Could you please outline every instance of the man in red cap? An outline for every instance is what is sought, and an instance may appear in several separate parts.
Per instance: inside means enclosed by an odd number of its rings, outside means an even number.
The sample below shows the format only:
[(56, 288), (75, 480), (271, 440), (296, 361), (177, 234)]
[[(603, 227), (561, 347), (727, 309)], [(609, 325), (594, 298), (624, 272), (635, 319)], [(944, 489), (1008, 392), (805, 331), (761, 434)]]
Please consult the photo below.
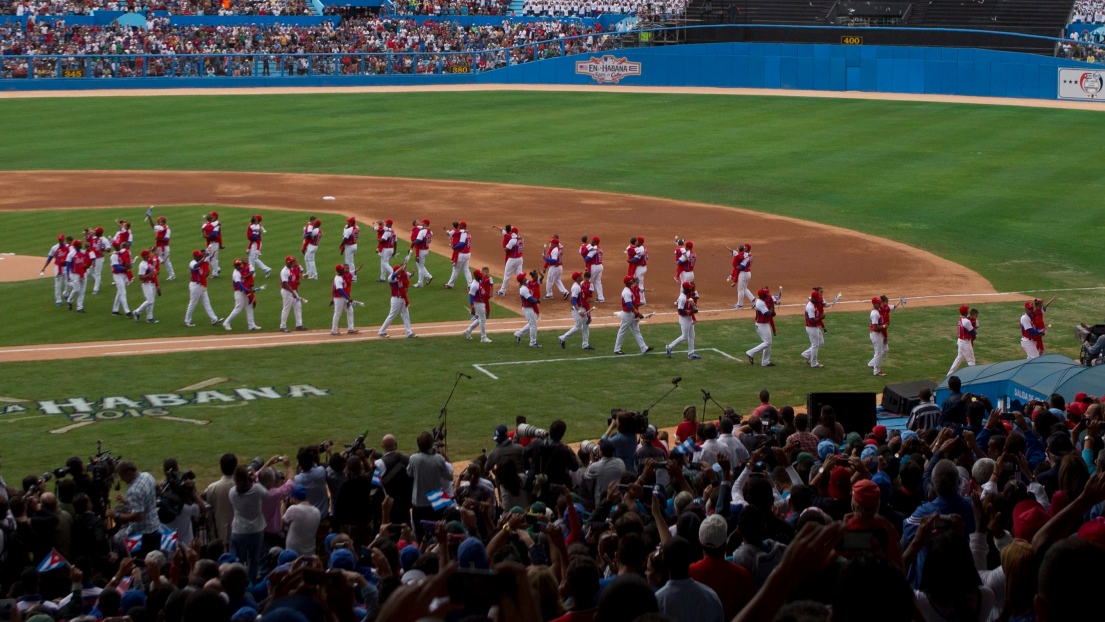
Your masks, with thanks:
[(414, 287), (419, 288), (432, 282), (433, 277), (424, 264), (429, 254), (429, 248), (432, 238), (432, 232), (429, 219), (423, 219), (422, 221), (413, 223), (411, 245), (408, 251), (408, 258), (413, 252), (418, 272), (418, 280)]
[(65, 271), (64, 264), (69, 251), (69, 245), (64, 234), (58, 234), (57, 239), (57, 243), (50, 248), (43, 267), (40, 276), (44, 276), (46, 267), (52, 262), (54, 263), (54, 282), (55, 306), (59, 308), (62, 304), (63, 290), (66, 285), (67, 276)]
[(601, 279), (603, 271), (603, 251), (600, 245), (600, 238), (596, 236), (591, 238), (587, 253), (585, 260), (586, 271), (591, 273), (591, 281), (598, 303), (605, 303)]
[(69, 283), (70, 289), (67, 301), (70, 310), (73, 310), (73, 302), (75, 298), (77, 303), (76, 312), (85, 313), (83, 306), (86, 288), (86, 273), (90, 264), (87, 252), (83, 248), (81, 240), (74, 240), (66, 259), (66, 269), (69, 275)]
[(104, 231), (102, 227), (95, 227), (93, 234), (88, 240), (89, 244), (89, 258), (91, 262), (90, 270), (93, 278), (93, 295), (98, 294), (102, 280), (102, 271), (105, 259), (110, 253), (112, 249), (110, 241), (103, 235)]
[(647, 346), (640, 332), (639, 321), (645, 317), (640, 313), (636, 294), (633, 289), (638, 283), (635, 277), (625, 276), (623, 280), (624, 286), (621, 295), (621, 311), (619, 315), (621, 320), (614, 347), (614, 354), (623, 356), (622, 343), (627, 333), (632, 334), (638, 345), (642, 354), (652, 351), (653, 347)]
[(159, 261), (165, 265), (168, 271), (168, 281), (175, 280), (175, 273), (170, 258), (171, 229), (167, 224), (167, 219), (163, 216), (159, 216), (156, 220), (156, 224), (148, 219), (147, 220), (153, 231), (155, 238), (154, 248)]
[(630, 245), (627, 249), (628, 276), (633, 276), (637, 279), (641, 292), (641, 304), (647, 304), (647, 296), (645, 296), (645, 275), (647, 271), (648, 254), (647, 249), (644, 245), (644, 238), (640, 237), (631, 238)]
[(869, 327), (870, 339), (872, 344), (874, 355), (867, 365), (868, 367), (872, 368), (875, 376), (885, 376), (885, 373), (881, 371), (880, 364), (886, 352), (887, 329), (887, 325), (881, 312), (882, 301), (880, 297), (875, 297), (871, 299), (873, 307), (869, 319)]
[(380, 274), (378, 278), (378, 282), (386, 282), (392, 271), (390, 261), (395, 254), (397, 239), (393, 227), (393, 219), (387, 219), (383, 221), (377, 221), (375, 230), (377, 239), (377, 253), (380, 259)]
[(210, 276), (216, 279), (219, 275), (219, 266), (218, 259), (219, 251), (222, 247), (221, 242), (221, 231), (219, 227), (217, 212), (211, 212), (204, 217), (205, 222), (202, 226), (201, 230), (206, 246), (207, 261), (210, 266)]
[(224, 329), (228, 331), (232, 330), (231, 321), (245, 309), (248, 330), (253, 331), (260, 330), (260, 326), (256, 325), (254, 319), (254, 309), (256, 305), (254, 282), (254, 274), (248, 262), (236, 258), (233, 263), (234, 268), (231, 276), (234, 293), (235, 305), (233, 309), (223, 322)]
[(539, 301), (524, 274), (519, 274), (516, 278), (519, 285), (519, 294), (523, 309), (523, 314), (527, 324), (513, 334), (519, 344), (524, 334), (529, 333), (529, 346), (536, 348), (542, 347), (537, 341), (537, 323), (540, 311)]
[(473, 282), (470, 266), (471, 252), (471, 236), (467, 229), (467, 223), (463, 221), (453, 223), (453, 229), (446, 231), (450, 238), (450, 245), (452, 249), (452, 269), (449, 281), (443, 287), (447, 289), (452, 289), (458, 275), (463, 274), (466, 281), (466, 287), (470, 288)]
[(503, 282), (496, 295), (505, 296), (509, 281), (520, 275), (524, 275), (523, 261), (524, 247), (524, 240), (520, 237), (518, 228), (508, 226), (502, 230), (503, 236), (503, 248), (505, 257)]
[(125, 246), (113, 244), (113, 251), (110, 256), (113, 280), (116, 287), (116, 294), (113, 304), (112, 315), (119, 315), (120, 307), (127, 318), (131, 316), (125, 288), (133, 280), (130, 275), (131, 261), (129, 252)]
[(822, 288), (814, 287), (805, 306), (804, 316), (807, 335), (810, 341), (810, 347), (801, 353), (802, 358), (813, 368), (820, 368), (824, 366), (817, 360), (817, 356), (824, 343), (824, 321), (825, 307)]
[(681, 332), (680, 336), (666, 346), (665, 350), (668, 358), (671, 358), (673, 348), (685, 341), (688, 345), (688, 359), (697, 360), (702, 357), (696, 354), (694, 344), (698, 294), (695, 290), (693, 282), (686, 282), (681, 285), (681, 292), (675, 303), (678, 315)]
[(289, 313), (294, 307), (295, 319), (295, 330), (300, 331), (308, 330), (303, 324), (302, 315), (302, 304), (305, 300), (298, 294), (298, 289), (302, 276), (302, 270), (293, 256), (286, 256), (285, 261), (285, 266), (280, 273), (281, 294), (283, 303), (280, 324), (280, 332), (289, 332), (286, 325)]
[(146, 311), (148, 324), (159, 322), (153, 317), (153, 313), (157, 290), (157, 273), (154, 266), (149, 249), (142, 249), (140, 253), (140, 261), (137, 272), (145, 300), (133, 313), (134, 322), (139, 322), (142, 311)]
[(210, 267), (207, 254), (202, 250), (193, 250), (193, 259), (189, 264), (190, 277), (189, 290), (190, 297), (184, 320), (186, 326), (193, 328), (192, 315), (198, 303), (202, 301), (204, 308), (213, 326), (221, 322), (211, 305), (207, 289), (208, 285), (208, 277), (210, 273)]
[(398, 316), (402, 319), (407, 339), (416, 337), (412, 330), (409, 315), (409, 301), (408, 292), (410, 285), (410, 278), (412, 274), (406, 271), (407, 262), (394, 267), (388, 279), (391, 294), (389, 314), (381, 326), (378, 333), (380, 337), (385, 338), (389, 337), (386, 331), (391, 322)]
[(694, 271), (697, 258), (694, 248), (694, 242), (689, 240), (684, 242), (677, 239), (676, 258), (677, 269), (676, 280), (681, 283), (688, 282), (694, 282)]
[(1034, 359), (1041, 355), (1043, 348), (1043, 337), (1046, 332), (1046, 327), (1038, 327), (1036, 320), (1036, 301), (1027, 301), (1025, 304), (1025, 310), (1020, 319), (1021, 332), (1022, 336), (1021, 341), (1021, 345), (1026, 353), (1028, 359)]
[(301, 251), (304, 257), (305, 278), (313, 280), (318, 279), (318, 274), (316, 262), (316, 257), (319, 244), (322, 236), (321, 221), (315, 217), (311, 216), (303, 231), (303, 241)]
[(755, 306), (755, 329), (761, 339), (761, 343), (745, 353), (751, 365), (755, 363), (754, 355), (762, 351), (761, 366), (766, 367), (774, 366), (770, 359), (773, 337), (771, 323), (775, 313), (774, 309), (768, 304), (767, 300), (771, 295), (769, 290), (763, 288), (758, 291)]
[(972, 309), (967, 305), (959, 306), (960, 317), (957, 325), (958, 336), (957, 342), (958, 352), (946, 376), (951, 376), (960, 366), (964, 361), (969, 366), (975, 366), (975, 358), (973, 346), (977, 333), (978, 322), (977, 324), (978, 310)]
[(345, 264), (336, 264), (335, 269), (335, 275), (332, 285), (332, 299), (331, 303), (334, 309), (331, 335), (340, 335), (338, 328), (342, 313), (346, 316), (348, 333), (355, 334), (359, 332), (355, 327), (354, 322), (353, 301), (351, 297), (351, 288), (353, 281), (353, 276)]
[(352, 277), (352, 283), (357, 281), (355, 258), (360, 230), (356, 223), (355, 217), (349, 217), (343, 230), (342, 241), (339, 250), (343, 255), (346, 268), (346, 273)]
[(545, 266), (544, 272), (545, 276), (546, 294), (544, 299), (553, 299), (553, 288), (554, 284), (565, 300), (569, 299), (569, 292), (562, 282), (563, 268), (563, 256), (564, 248), (559, 239), (558, 234), (554, 234), (544, 249), (543, 259)]
[(584, 350), (594, 350), (589, 344), (590, 304), (591, 293), (584, 272), (576, 271), (571, 275), (572, 285), (570, 293), (571, 312), (575, 324), (565, 333), (558, 337), (561, 347), (566, 348), (567, 339), (578, 332), (582, 338), (582, 346)]
[(751, 275), (752, 257), (750, 244), (743, 244), (735, 250), (726, 247), (731, 253), (733, 257), (732, 263), (733, 270), (730, 276), (731, 286), (737, 287), (737, 302), (732, 308), (737, 309), (743, 309), (745, 295), (751, 303), (756, 298), (748, 287)]
[(493, 342), (486, 336), (486, 322), (489, 309), (490, 285), (485, 286), (483, 282), (484, 274), (479, 270), (474, 270), (469, 279), (468, 292), (472, 322), (464, 332), (465, 339), (472, 340), (472, 331), (476, 328), (480, 328), (481, 343), (489, 343)]
[(247, 258), (248, 262), (253, 269), (259, 269), (265, 272), (266, 279), (271, 275), (271, 268), (264, 264), (260, 257), (262, 253), (261, 249), (262, 245), (262, 234), (266, 232), (265, 228), (261, 225), (262, 215), (254, 215), (251, 220), (246, 233), (248, 242), (247, 249)]

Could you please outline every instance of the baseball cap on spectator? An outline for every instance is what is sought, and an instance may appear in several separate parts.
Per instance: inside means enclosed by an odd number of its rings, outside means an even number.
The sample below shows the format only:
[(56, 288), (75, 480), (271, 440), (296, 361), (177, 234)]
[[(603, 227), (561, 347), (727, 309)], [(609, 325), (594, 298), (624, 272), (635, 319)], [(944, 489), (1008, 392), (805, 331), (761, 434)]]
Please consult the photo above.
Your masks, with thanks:
[(305, 486), (301, 485), (296, 485), (292, 491), (289, 496), (293, 499), (300, 501), (307, 500), (308, 492)]
[(413, 545), (409, 545), (400, 550), (399, 557), (401, 568), (405, 571), (409, 571), (412, 566), (420, 558), (420, 551), (418, 547)]
[(231, 622), (251, 622), (258, 617), (258, 611), (252, 607), (244, 606), (236, 611), (231, 617)]
[(872, 432), (875, 438), (880, 445), (886, 443), (887, 439), (888, 432), (886, 426), (880, 424), (873, 427)]
[(332, 543), (338, 534), (336, 533), (332, 533), (327, 535), (324, 539), (324, 548), (328, 551), (332, 551)]
[(657, 431), (654, 425), (650, 424), (642, 434), (642, 439), (646, 441), (652, 441), (656, 439), (657, 435)]
[(120, 602), (120, 609), (123, 614), (126, 614), (131, 608), (139, 606), (144, 606), (146, 602), (146, 595), (144, 591), (140, 590), (128, 590), (122, 594)]
[(453, 535), (462, 535), (466, 534), (464, 525), (458, 520), (453, 520), (447, 522), (445, 526), (446, 532)]
[(498, 443), (504, 442), (508, 437), (508, 429), (506, 425), (498, 425), (495, 429), (492, 441)]
[(885, 472), (879, 471), (872, 476), (872, 481), (879, 487), (880, 491), (884, 498), (889, 498), (892, 493), (892, 483), (890, 477)]
[(796, 465), (804, 461), (815, 462), (815, 458), (814, 455), (808, 452), (800, 452), (796, 457), (792, 465)]
[(698, 533), (699, 541), (703, 547), (711, 549), (720, 549), (724, 547), (728, 537), (728, 526), (726, 520), (721, 516), (717, 514), (712, 514), (705, 519), (699, 527)]
[(458, 564), (460, 568), (464, 568), (486, 570), (489, 568), (489, 561), (485, 546), (478, 538), (468, 538), (462, 542), (458, 548), (457, 557)]
[[(870, 480), (861, 480), (852, 485), (852, 497), (854, 501), (859, 507), (864, 509), (875, 510), (879, 508), (881, 501), (881, 492), (878, 485)], [(836, 470), (834, 468), (834, 476)]]
[(231, 553), (224, 553), (219, 556), (217, 562), (220, 566), (224, 564), (233, 564), (239, 562), (239, 558), (235, 555)]
[(1080, 527), (1077, 533), (1079, 538), (1089, 541), (1101, 546), (1105, 547), (1105, 518), (1101, 517), (1097, 517), (1092, 520), (1085, 523)]
[(404, 585), (413, 585), (425, 579), (427, 575), (421, 570), (413, 569), (404, 572), (401, 576), (401, 583)]
[(1047, 441), (1047, 451), (1057, 456), (1064, 456), (1074, 450), (1068, 432), (1057, 432), (1049, 437)]
[(1048, 520), (1048, 514), (1035, 499), (1027, 499), (1018, 503), (1013, 509), (1013, 534), (1015, 538), (1021, 539), (1031, 542), (1034, 536)]
[(832, 469), (828, 488), (830, 496), (836, 500), (848, 499), (850, 492), (850, 474), (847, 468), (841, 466), (837, 466)]
[(879, 443), (877, 439), (871, 438), (867, 438), (869, 439), (864, 439), (863, 444), (867, 447), (873, 447), (877, 449)]
[(277, 561), (277, 565), (289, 564), (293, 561), (299, 557), (299, 555), (297, 551), (290, 549), (284, 549), (278, 556)]
[(817, 449), (820, 460), (823, 461), (830, 455), (836, 453), (836, 445), (831, 439), (824, 439), (818, 443)]
[(915, 431), (911, 430), (906, 430), (901, 433), (902, 442), (904, 443), (911, 440), (915, 441), (919, 441), (919, 436)]
[(330, 554), (329, 566), (331, 569), (354, 570), (355, 566), (355, 559), (352, 552), (346, 549), (338, 549)]
[(871, 445), (866, 445), (863, 449), (861, 453), (861, 460), (866, 461), (872, 458), (877, 457), (877, 448)]

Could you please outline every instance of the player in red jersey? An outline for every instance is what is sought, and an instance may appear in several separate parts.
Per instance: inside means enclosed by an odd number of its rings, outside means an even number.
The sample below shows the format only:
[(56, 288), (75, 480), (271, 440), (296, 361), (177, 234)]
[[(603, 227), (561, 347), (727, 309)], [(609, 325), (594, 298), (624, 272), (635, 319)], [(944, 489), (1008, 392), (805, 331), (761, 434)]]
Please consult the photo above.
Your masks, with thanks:
[(193, 259), (189, 264), (190, 279), (189, 288), (189, 301), (184, 320), (186, 326), (193, 328), (192, 315), (197, 305), (202, 301), (205, 311), (211, 321), (212, 326), (218, 325), (222, 320), (214, 311), (211, 305), (208, 293), (208, 279), (211, 270), (207, 253), (202, 250), (194, 250), (192, 254)]

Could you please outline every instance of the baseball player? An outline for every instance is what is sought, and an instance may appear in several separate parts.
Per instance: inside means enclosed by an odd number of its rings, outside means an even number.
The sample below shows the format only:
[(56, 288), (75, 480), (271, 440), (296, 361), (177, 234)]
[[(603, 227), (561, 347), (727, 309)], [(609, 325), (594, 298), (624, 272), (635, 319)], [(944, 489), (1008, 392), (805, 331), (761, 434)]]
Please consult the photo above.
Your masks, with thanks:
[[(644, 318), (639, 309), (639, 295), (633, 288), (638, 285), (635, 277), (626, 276), (623, 280), (624, 286), (621, 295), (621, 309), (620, 316), (621, 320), (615, 343), (614, 354), (623, 355), (621, 347), (626, 334), (631, 333), (636, 340), (643, 354), (652, 351), (653, 347), (647, 346), (640, 332), (639, 321)], [(593, 245), (598, 245), (598, 239), (593, 237)]]
[(731, 253), (733, 257), (732, 262), (733, 270), (729, 278), (731, 286), (737, 287), (737, 303), (732, 307), (736, 309), (743, 309), (744, 299), (746, 295), (750, 302), (757, 299), (748, 287), (751, 275), (752, 258), (749, 244), (743, 244), (736, 250), (726, 247)]
[(125, 317), (132, 317), (126, 294), (126, 287), (132, 279), (130, 275), (131, 261), (129, 250), (124, 246), (113, 244), (113, 251), (109, 259), (111, 265), (113, 280), (116, 287), (116, 295), (114, 300), (112, 314), (120, 315), (119, 311), (122, 307)]
[(424, 219), (419, 223), (414, 221), (412, 232), (411, 243), (408, 253), (408, 257), (413, 251), (419, 277), (414, 287), (419, 288), (432, 282), (433, 277), (424, 264), (429, 254), (429, 247), (433, 236), (429, 219)]
[(540, 314), (539, 303), (540, 301), (534, 296), (529, 283), (526, 279), (526, 275), (520, 273), (516, 278), (519, 285), (519, 294), (523, 308), (523, 314), (526, 321), (526, 325), (514, 333), (516, 342), (521, 343), (522, 337), (528, 330), (529, 336), (529, 346), (536, 348), (543, 347), (537, 341), (537, 322)]
[(1041, 356), (1043, 349), (1043, 337), (1046, 333), (1046, 326), (1040, 326), (1036, 318), (1040, 313), (1038, 309), (1039, 299), (1025, 302), (1025, 313), (1020, 317), (1021, 335), (1021, 346), (1026, 353), (1028, 359), (1033, 359)]
[(334, 308), (331, 335), (340, 335), (338, 328), (342, 313), (345, 314), (347, 322), (347, 332), (351, 334), (359, 333), (354, 324), (353, 301), (351, 297), (351, 286), (355, 279), (345, 264), (336, 264), (335, 269), (335, 275), (332, 286), (332, 299), (331, 304)]
[(975, 366), (975, 359), (973, 346), (977, 333), (978, 309), (970, 309), (968, 305), (963, 305), (959, 307), (960, 318), (957, 325), (958, 338), (957, 343), (958, 352), (947, 375), (951, 377), (964, 361), (969, 366)]
[(44, 276), (46, 267), (52, 262), (54, 263), (54, 282), (55, 306), (59, 308), (62, 304), (63, 292), (67, 278), (65, 267), (65, 260), (69, 251), (69, 246), (66, 242), (66, 236), (63, 234), (58, 234), (57, 239), (57, 243), (50, 248), (43, 267), (40, 272), (40, 276)]
[(208, 279), (211, 269), (206, 252), (202, 250), (194, 250), (192, 254), (193, 259), (189, 264), (190, 277), (189, 290), (189, 301), (184, 320), (185, 326), (192, 327), (196, 326), (192, 322), (192, 315), (198, 303), (202, 301), (206, 313), (211, 321), (212, 327), (218, 324), (223, 320), (216, 315), (211, 305), (208, 293)]
[(418, 337), (412, 332), (409, 316), (409, 303), (408, 292), (410, 285), (410, 278), (412, 274), (406, 271), (406, 262), (394, 267), (392, 273), (388, 279), (391, 292), (391, 297), (389, 314), (379, 329), (379, 336), (383, 338), (389, 337), (386, 331), (391, 322), (398, 316), (402, 319), (407, 339)]
[(665, 349), (667, 357), (671, 358), (673, 348), (686, 341), (688, 345), (688, 359), (697, 360), (702, 357), (696, 354), (694, 346), (695, 336), (695, 328), (698, 296), (692, 282), (684, 282), (681, 286), (681, 292), (675, 303), (679, 318), (681, 333), (674, 341), (667, 345)]
[(294, 308), (295, 318), (295, 330), (300, 331), (308, 330), (303, 324), (302, 315), (302, 304), (305, 300), (298, 294), (298, 287), (303, 275), (303, 271), (293, 256), (286, 256), (285, 261), (285, 266), (280, 273), (282, 308), (279, 332), (289, 332), (286, 326), (289, 311)]
[(676, 278), (678, 282), (682, 283), (689, 282), (693, 283), (695, 279), (694, 274), (695, 265), (697, 260), (693, 241), (685, 241), (677, 240), (676, 257), (677, 269)]
[(205, 222), (201, 229), (205, 241), (207, 260), (211, 270), (210, 274), (211, 278), (217, 278), (219, 275), (219, 267), (218, 258), (219, 252), (222, 247), (221, 242), (221, 231), (218, 224), (216, 212), (212, 212), (205, 216)]
[(825, 313), (825, 305), (823, 295), (823, 289), (819, 287), (814, 287), (805, 306), (804, 314), (806, 331), (810, 341), (810, 347), (801, 353), (802, 358), (813, 368), (823, 368), (822, 364), (818, 361), (817, 356), (824, 343), (823, 335), (826, 329), (823, 320)]
[(267, 279), (271, 274), (271, 268), (264, 264), (260, 257), (262, 253), (261, 249), (262, 245), (262, 234), (266, 232), (265, 228), (261, 225), (262, 215), (254, 215), (248, 225), (246, 234), (248, 242), (247, 249), (247, 260), (251, 267), (251, 270), (258, 269), (264, 271)]
[(497, 295), (505, 296), (508, 282), (514, 277), (519, 276), (524, 276), (523, 265), (524, 240), (520, 237), (518, 228), (507, 225), (501, 231), (503, 235), (503, 248), (505, 257), (504, 272), (504, 278)]
[(224, 329), (228, 331), (232, 330), (231, 321), (245, 309), (248, 330), (253, 331), (262, 329), (254, 323), (254, 311), (256, 304), (254, 281), (254, 273), (251, 269), (249, 262), (236, 258), (233, 263), (232, 282), (234, 293), (235, 305), (233, 309), (223, 322)]
[(133, 313), (134, 322), (139, 322), (142, 311), (146, 311), (148, 323), (157, 323), (153, 316), (153, 312), (157, 290), (157, 271), (151, 258), (152, 252), (148, 249), (141, 249), (140, 254), (141, 259), (137, 272), (145, 300)]
[(120, 228), (113, 238), (112, 241), (113, 244), (119, 244), (121, 247), (125, 244), (133, 244), (133, 235), (131, 231), (131, 224), (125, 220), (120, 219), (115, 221)]
[(92, 295), (98, 294), (102, 280), (102, 271), (105, 259), (110, 253), (112, 249), (110, 241), (103, 236), (103, 227), (96, 227), (93, 231), (93, 235), (88, 238), (89, 247), (88, 251), (91, 264), (90, 271), (91, 269), (93, 280), (93, 286)]
[[(1033, 321), (1034, 327), (1041, 331), (1045, 331), (1049, 327), (1045, 320), (1045, 313), (1047, 309), (1057, 298), (1054, 297), (1044, 304), (1040, 299), (1034, 299), (1034, 312)], [(1040, 355), (1043, 355), (1045, 350), (1043, 341), (1041, 336), (1037, 343), (1037, 347)]]
[(357, 250), (357, 243), (359, 236), (359, 227), (357, 226), (355, 217), (348, 217), (346, 226), (343, 230), (343, 236), (339, 251), (343, 254), (346, 267), (346, 274), (351, 276), (353, 282), (357, 282), (357, 276), (355, 272), (355, 257)]
[(768, 302), (771, 297), (770, 290), (763, 288), (758, 291), (754, 307), (756, 312), (755, 319), (755, 329), (762, 341), (759, 345), (746, 352), (750, 364), (755, 364), (754, 357), (756, 353), (763, 352), (761, 360), (761, 366), (766, 367), (774, 366), (770, 359), (773, 337), (772, 321), (775, 315), (773, 305)]
[(85, 313), (83, 306), (86, 288), (86, 273), (90, 265), (89, 256), (83, 249), (81, 240), (74, 240), (66, 257), (66, 268), (70, 285), (67, 301), (69, 310), (73, 310), (73, 302), (75, 298), (77, 303), (76, 312)]
[(486, 336), (486, 322), (489, 310), (490, 282), (485, 289), (484, 274), (479, 270), (473, 270), (468, 289), (470, 308), (473, 318), (471, 324), (464, 332), (465, 339), (472, 340), (472, 330), (478, 327), (480, 329), (481, 343), (489, 343), (493, 341)]
[(600, 238), (592, 236), (585, 259), (586, 270), (592, 274), (591, 281), (599, 304), (605, 302), (601, 280), (603, 271), (603, 251), (600, 245)]
[(870, 338), (872, 343), (874, 355), (866, 366), (872, 368), (875, 376), (885, 376), (885, 373), (881, 371), (880, 364), (888, 349), (886, 345), (888, 334), (888, 314), (884, 316), (882, 310), (883, 299), (875, 296), (871, 301), (873, 306), (870, 316)]
[(170, 259), (170, 246), (171, 230), (167, 224), (167, 220), (165, 216), (161, 216), (156, 219), (156, 225), (151, 221), (147, 220), (152, 228), (155, 238), (155, 249), (160, 262), (164, 264), (168, 273), (167, 281), (175, 280), (175, 272)]
[(318, 274), (316, 260), (317, 251), (322, 236), (321, 221), (315, 217), (311, 216), (304, 228), (303, 233), (303, 241), (301, 251), (304, 257), (305, 278), (311, 280), (318, 280)]
[(453, 229), (447, 232), (450, 236), (450, 245), (452, 249), (452, 271), (449, 281), (442, 287), (452, 289), (458, 274), (463, 274), (466, 280), (466, 286), (470, 288), (473, 284), (472, 273), (470, 269), (471, 249), (471, 236), (467, 229), (467, 222), (462, 221), (453, 223)]
[(545, 278), (546, 292), (545, 299), (553, 299), (553, 284), (565, 300), (569, 298), (569, 292), (565, 287), (562, 281), (563, 269), (563, 255), (564, 247), (560, 242), (558, 234), (554, 234), (544, 249), (543, 259), (545, 266)]
[(889, 349), (888, 340), (888, 328), (891, 322), (890, 313), (900, 307), (905, 306), (907, 300), (904, 298), (899, 298), (899, 303), (892, 305), (889, 302), (889, 298), (885, 295), (880, 296), (880, 305), (879, 309), (883, 320), (883, 325), (886, 329), (884, 332), (883, 348), (884, 352), (884, 358)]
[(393, 220), (389, 219), (382, 221), (377, 221), (375, 229), (377, 240), (377, 253), (380, 259), (380, 274), (377, 282), (386, 282), (392, 271), (390, 260), (394, 256), (396, 247), (396, 237), (393, 228)]
[(639, 286), (642, 292), (641, 303), (643, 305), (647, 304), (645, 294), (645, 275), (647, 271), (648, 254), (647, 249), (644, 245), (644, 238), (640, 237), (631, 238), (629, 247), (627, 249), (628, 276), (633, 276), (638, 280)]
[(578, 332), (582, 334), (582, 350), (595, 350), (589, 343), (589, 325), (591, 321), (590, 308), (590, 300), (592, 293), (590, 289), (589, 273), (577, 271), (570, 276), (573, 282), (571, 290), (571, 311), (574, 322), (574, 326), (558, 338), (562, 348), (566, 348), (567, 339)]

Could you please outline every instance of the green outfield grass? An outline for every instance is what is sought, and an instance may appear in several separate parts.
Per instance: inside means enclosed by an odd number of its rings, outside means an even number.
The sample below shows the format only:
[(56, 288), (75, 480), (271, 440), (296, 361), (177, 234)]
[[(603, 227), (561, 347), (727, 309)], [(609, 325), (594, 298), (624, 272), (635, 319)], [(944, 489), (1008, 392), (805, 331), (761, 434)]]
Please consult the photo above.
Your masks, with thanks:
[[(44, 415), (32, 401), (29, 411), (0, 415), (0, 447), (9, 484), (25, 474), (59, 466), (68, 455), (90, 453), (97, 439), (145, 468), (156, 469), (164, 456), (175, 455), (207, 477), (215, 474), (218, 454), (230, 450), (246, 456), (293, 452), (296, 447), (328, 438), (347, 443), (366, 429), (374, 446), (383, 433), (394, 433), (408, 450), (418, 432), (434, 425), (458, 370), (467, 373), (450, 404), (451, 455), (468, 460), (490, 445), (491, 432), (498, 423), (511, 424), (518, 413), (545, 428), (555, 417), (568, 421), (571, 441), (600, 435), (611, 407), (645, 408), (666, 390), (673, 375), (685, 378), (680, 389), (651, 412), (658, 425), (676, 425), (683, 404), (701, 403), (700, 389), (710, 390), (718, 401), (747, 413), (756, 403), (759, 390), (769, 388), (774, 404), (804, 404), (806, 391), (881, 391), (885, 383), (943, 377), (956, 353), (953, 310), (945, 308), (906, 309), (894, 313), (886, 378), (874, 378), (865, 364), (870, 355), (865, 313), (830, 313), (822, 369), (809, 369), (798, 356), (809, 345), (799, 317), (781, 317), (771, 368), (749, 365), (742, 352), (757, 343), (751, 320), (701, 322), (698, 326), (699, 361), (688, 361), (683, 353), (665, 359), (662, 347), (679, 333), (676, 324), (646, 326), (642, 333), (656, 351), (645, 356), (611, 357), (615, 329), (596, 330), (592, 335), (593, 352), (581, 352), (577, 338), (566, 351), (556, 346), (556, 333), (542, 331), (540, 351), (518, 344), (508, 335), (494, 335), (493, 345), (465, 341), (462, 337), (279, 348), (4, 365), (3, 396), (35, 400), (97, 399), (117, 395), (140, 401), (145, 394), (169, 392), (212, 377), (229, 377), (231, 381), (209, 388), (233, 395), (234, 387), (271, 387), (284, 394), (290, 385), (309, 384), (331, 395), (169, 407), (170, 416), (211, 421), (205, 426), (149, 417), (121, 416), (59, 435), (45, 433), (72, 423), (67, 415)], [(977, 352), (981, 363), (1023, 356), (1016, 338), (1017, 304), (981, 305), (981, 329)], [(1074, 339), (1058, 331), (1050, 341), (1052, 350), (1076, 357)], [(471, 365), (513, 361), (544, 361), (566, 358), (570, 361), (486, 367), (500, 379), (492, 380)], [(1051, 318), (1058, 325), (1070, 321), (1071, 310), (1057, 307)], [(715, 348), (738, 358), (734, 361), (703, 348)]]
[[(0, 327), (0, 345), (16, 345), (199, 335), (224, 332), (221, 327), (212, 329), (201, 306), (193, 315), (194, 329), (182, 325), (189, 298), (187, 266), (193, 250), (202, 246), (198, 223), (212, 206), (176, 206), (159, 209), (156, 214), (166, 214), (173, 236), (171, 259), (177, 272), (177, 280), (167, 282), (168, 270), (163, 266), (161, 280), (162, 296), (156, 299), (155, 316), (162, 322), (157, 327), (109, 316), (115, 295), (109, 264), (104, 266), (100, 294), (93, 296), (91, 280), (85, 298), (86, 315), (53, 306), (52, 266), (45, 277), (32, 281), (0, 283), (0, 299), (36, 302), (10, 306)], [(36, 236), (13, 236), (0, 242), (0, 251), (45, 257), (58, 231), (81, 237), (84, 227), (103, 226), (108, 237), (116, 231), (114, 219), (130, 219), (135, 236), (134, 257), (140, 248), (152, 246), (153, 233), (143, 220), (145, 208), (123, 208), (116, 210), (60, 210), (7, 213), (4, 218), (17, 230), (34, 231)], [(262, 259), (273, 271), (270, 279), (259, 273), (255, 282), (267, 288), (257, 294), (256, 322), (268, 332), (278, 329), (281, 310), (279, 271), (287, 254), (302, 260), (300, 234), (309, 214), (283, 211), (262, 211), (266, 228)], [(448, 258), (431, 253), (427, 267), (435, 277), (430, 288), (412, 289), (411, 322), (461, 321), (469, 317), (464, 308), (467, 302), (460, 276), (461, 289), (450, 291), (441, 288), (452, 272)], [(331, 289), (335, 265), (343, 261), (338, 252), (340, 229), (334, 233), (338, 219), (333, 216), (334, 228), (323, 222), (324, 236), (317, 257), (320, 279), (302, 281), (299, 293), (309, 301), (303, 306), (305, 326), (328, 331), (332, 322)], [(234, 306), (230, 274), (233, 258), (245, 258), (244, 228), (255, 211), (217, 206), (224, 229), (224, 249), (219, 253), (223, 276), (209, 281), (209, 296), (216, 313), (224, 318)], [(383, 294), (388, 285), (376, 282), (380, 267), (371, 230), (358, 252), (358, 262), (366, 262), (352, 296), (366, 304), (354, 310), (359, 326), (379, 325), (388, 314), (390, 296)], [(129, 305), (135, 310), (144, 300), (137, 278), (127, 289)], [(492, 312), (497, 318), (516, 315), (500, 306)], [(245, 317), (234, 319), (237, 331), (246, 331)], [(294, 315), (289, 315), (288, 328), (294, 328)], [(412, 262), (408, 270), (417, 273)], [(398, 250), (405, 254), (405, 244)]]

